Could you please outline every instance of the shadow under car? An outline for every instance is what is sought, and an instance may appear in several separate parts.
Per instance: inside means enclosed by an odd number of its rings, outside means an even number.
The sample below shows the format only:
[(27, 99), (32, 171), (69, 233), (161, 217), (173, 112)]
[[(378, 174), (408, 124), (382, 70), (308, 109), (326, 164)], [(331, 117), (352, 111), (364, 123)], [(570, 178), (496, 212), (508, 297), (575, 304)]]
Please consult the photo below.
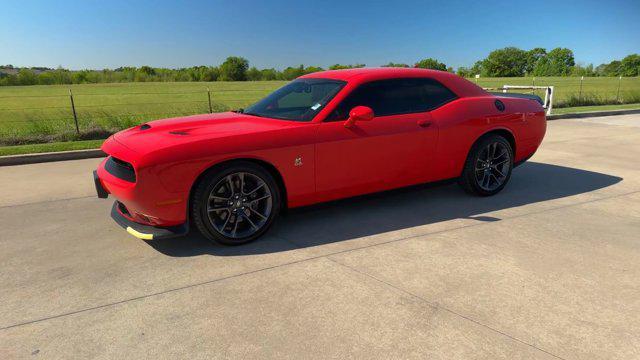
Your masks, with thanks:
[(189, 235), (181, 238), (147, 241), (149, 245), (165, 255), (179, 257), (208, 254), (220, 256), (239, 256), (277, 252), (326, 244), (460, 218), (469, 218), (480, 221), (497, 221), (501, 219), (481, 214), (586, 193), (613, 185), (621, 181), (620, 177), (590, 171), (536, 162), (527, 162), (513, 171), (510, 181), (503, 191), (493, 197), (479, 197), (466, 194), (457, 184), (426, 184), (289, 210), (285, 213), (263, 237), (254, 242), (239, 246), (224, 246), (211, 243), (196, 231), (192, 231)]

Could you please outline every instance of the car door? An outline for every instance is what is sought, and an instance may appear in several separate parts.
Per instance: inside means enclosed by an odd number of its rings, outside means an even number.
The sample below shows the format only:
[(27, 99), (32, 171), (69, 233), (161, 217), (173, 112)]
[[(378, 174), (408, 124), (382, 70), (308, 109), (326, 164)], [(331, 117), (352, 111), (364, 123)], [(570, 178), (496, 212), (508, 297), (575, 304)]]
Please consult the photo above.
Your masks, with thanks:
[[(434, 124), (429, 111), (434, 104), (430, 102), (428, 89), (434, 80), (422, 78), (380, 80), (363, 84), (353, 90), (319, 126), (316, 147), (316, 192), (320, 201), (333, 199), (378, 191), (428, 181), (430, 177), (429, 164), (434, 153), (437, 139), (437, 124)], [(357, 122), (351, 127), (345, 127), (344, 123), (350, 110), (356, 106), (367, 106), (373, 109), (375, 117), (370, 121)], [(456, 97), (449, 91), (446, 95), (451, 99)]]

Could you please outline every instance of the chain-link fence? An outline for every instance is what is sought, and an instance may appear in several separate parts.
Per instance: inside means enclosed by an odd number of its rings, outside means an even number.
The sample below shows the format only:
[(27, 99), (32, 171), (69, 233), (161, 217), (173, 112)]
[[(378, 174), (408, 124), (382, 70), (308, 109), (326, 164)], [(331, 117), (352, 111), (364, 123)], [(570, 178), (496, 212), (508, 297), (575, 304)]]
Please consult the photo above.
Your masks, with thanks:
[[(153, 91), (153, 86), (149, 84), (114, 85), (104, 84), (89, 86), (56, 87), (52, 95), (47, 87), (16, 87), (12, 93), (10, 88), (0, 88), (0, 146), (47, 141), (100, 138), (124, 128), (155, 119), (216, 112), (246, 107), (283, 84), (278, 82), (251, 83), (247, 82), (220, 87), (192, 84), (186, 86), (179, 84), (172, 89), (171, 83), (158, 84), (158, 87), (173, 91)], [(43, 89), (44, 94), (38, 92), (38, 88)]]
[[(554, 86), (554, 108), (624, 104), (640, 103), (640, 78), (636, 77), (550, 77), (493, 78), (481, 78), (468, 79), (482, 87), (489, 88), (500, 88), (505, 85), (538, 86)], [(529, 90), (528, 92), (544, 97), (544, 90)], [(515, 92), (522, 92), (522, 90), (511, 90)]]
[[(286, 83), (282, 81), (266, 82), (163, 83), (130, 83), (58, 86), (36, 86), (0, 87), (0, 146), (40, 142), (103, 138), (112, 132), (154, 119), (215, 112), (246, 107)], [(554, 86), (554, 108), (631, 103), (640, 103), (640, 78), (606, 78), (602, 77), (588, 78), (573, 77), (517, 78), (485, 78), (469, 79), (484, 88), (496, 88), (505, 85)], [(512, 90), (516, 92), (533, 92), (544, 97), (543, 90)]]

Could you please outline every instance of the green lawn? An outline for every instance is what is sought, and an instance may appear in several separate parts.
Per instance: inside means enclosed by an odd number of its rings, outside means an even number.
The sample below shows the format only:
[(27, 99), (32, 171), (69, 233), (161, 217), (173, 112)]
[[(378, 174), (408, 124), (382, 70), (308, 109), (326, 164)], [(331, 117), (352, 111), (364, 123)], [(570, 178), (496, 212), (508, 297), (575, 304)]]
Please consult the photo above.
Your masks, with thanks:
[[(519, 78), (483, 78), (470, 80), (477, 83), (480, 87), (500, 87), (504, 85), (517, 85), (554, 86), (554, 108), (560, 108), (567, 99), (572, 96), (577, 96), (580, 92), (580, 77), (523, 77)], [(620, 91), (619, 98), (620, 100), (633, 95), (640, 96), (640, 78), (636, 77), (627, 77), (620, 80), (616, 77), (593, 77), (582, 80), (582, 92), (583, 96), (594, 96), (605, 99), (614, 100), (618, 94), (618, 85), (620, 82)], [(544, 96), (543, 89), (535, 92), (540, 96)], [(513, 92), (527, 92), (527, 90), (513, 90)]]
[(33, 86), (0, 87), (0, 145), (10, 143), (12, 139), (24, 139), (33, 142), (74, 139), (75, 126), (70, 105), (69, 88), (73, 93), (80, 130), (86, 132), (101, 130), (113, 131), (135, 125), (148, 120), (209, 112), (207, 88), (211, 90), (212, 107), (214, 112), (245, 107), (286, 83), (281, 81), (271, 82), (225, 82), (133, 83)]
[(640, 102), (635, 104), (610, 105), (596, 106), (587, 106), (575, 107), (567, 108), (553, 109), (553, 114), (581, 113), (593, 112), (613, 110), (633, 110), (640, 109)]
[[(73, 141), (23, 145), (11, 146), (4, 146), (0, 147), (0, 156), (37, 153), (74, 150), (91, 149), (96, 149), (100, 147), (104, 140), (87, 140), (85, 141)], [(590, 106), (581, 107), (563, 108), (553, 112), (556, 114), (575, 113), (594, 112), (599, 111), (640, 109), (640, 104), (626, 104), (624, 105)]]
[(79, 141), (59, 142), (39, 144), (35, 144), (0, 147), (0, 156), (26, 154), (50, 152), (67, 151), (73, 150), (96, 149), (100, 147), (104, 140), (89, 140), (85, 141)]
[[(0, 146), (36, 143), (50, 143), (104, 138), (110, 133), (148, 120), (209, 112), (207, 88), (211, 90), (213, 112), (245, 107), (286, 83), (281, 81), (255, 82), (214, 82), (210, 83), (194, 82), (89, 84), (77, 85), (0, 87)], [(572, 110), (561, 107), (563, 102), (579, 92), (580, 78), (535, 78), (535, 85), (555, 85), (554, 113), (564, 113)], [(585, 78), (583, 85), (582, 95), (610, 99), (616, 99), (619, 78)], [(477, 84), (484, 87), (499, 87), (506, 84), (515, 85), (530, 85), (534, 83), (534, 78), (479, 78)], [(640, 100), (640, 78), (623, 78), (620, 84), (620, 100), (637, 96)], [(73, 92), (81, 135), (77, 135), (70, 106), (69, 89)], [(608, 107), (597, 107), (592, 110), (604, 109)]]

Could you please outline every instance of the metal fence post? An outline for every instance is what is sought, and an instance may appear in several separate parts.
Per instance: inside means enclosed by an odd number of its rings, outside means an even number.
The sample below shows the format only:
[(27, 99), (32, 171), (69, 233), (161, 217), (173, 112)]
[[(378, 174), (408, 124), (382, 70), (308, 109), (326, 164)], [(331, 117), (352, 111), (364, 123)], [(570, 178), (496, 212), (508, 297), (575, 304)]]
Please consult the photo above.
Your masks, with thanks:
[(212, 110), (212, 104), (211, 99), (210, 90), (208, 87), (207, 89), (208, 103), (209, 107), (209, 111), (210, 113), (214, 112)]
[[(535, 87), (535, 75), (532, 79), (532, 87)], [(535, 94), (535, 89), (532, 89), (532, 94)]]
[(622, 76), (619, 76), (619, 81), (618, 85), (616, 98), (616, 102), (619, 102), (620, 88)]
[(73, 95), (71, 89), (69, 89), (69, 93), (72, 111), (73, 114), (76, 131), (76, 134), (80, 135), (76, 110), (75, 107)]
[(581, 76), (580, 82), (579, 93), (579, 100), (581, 103), (582, 97), (582, 92), (584, 76)]

